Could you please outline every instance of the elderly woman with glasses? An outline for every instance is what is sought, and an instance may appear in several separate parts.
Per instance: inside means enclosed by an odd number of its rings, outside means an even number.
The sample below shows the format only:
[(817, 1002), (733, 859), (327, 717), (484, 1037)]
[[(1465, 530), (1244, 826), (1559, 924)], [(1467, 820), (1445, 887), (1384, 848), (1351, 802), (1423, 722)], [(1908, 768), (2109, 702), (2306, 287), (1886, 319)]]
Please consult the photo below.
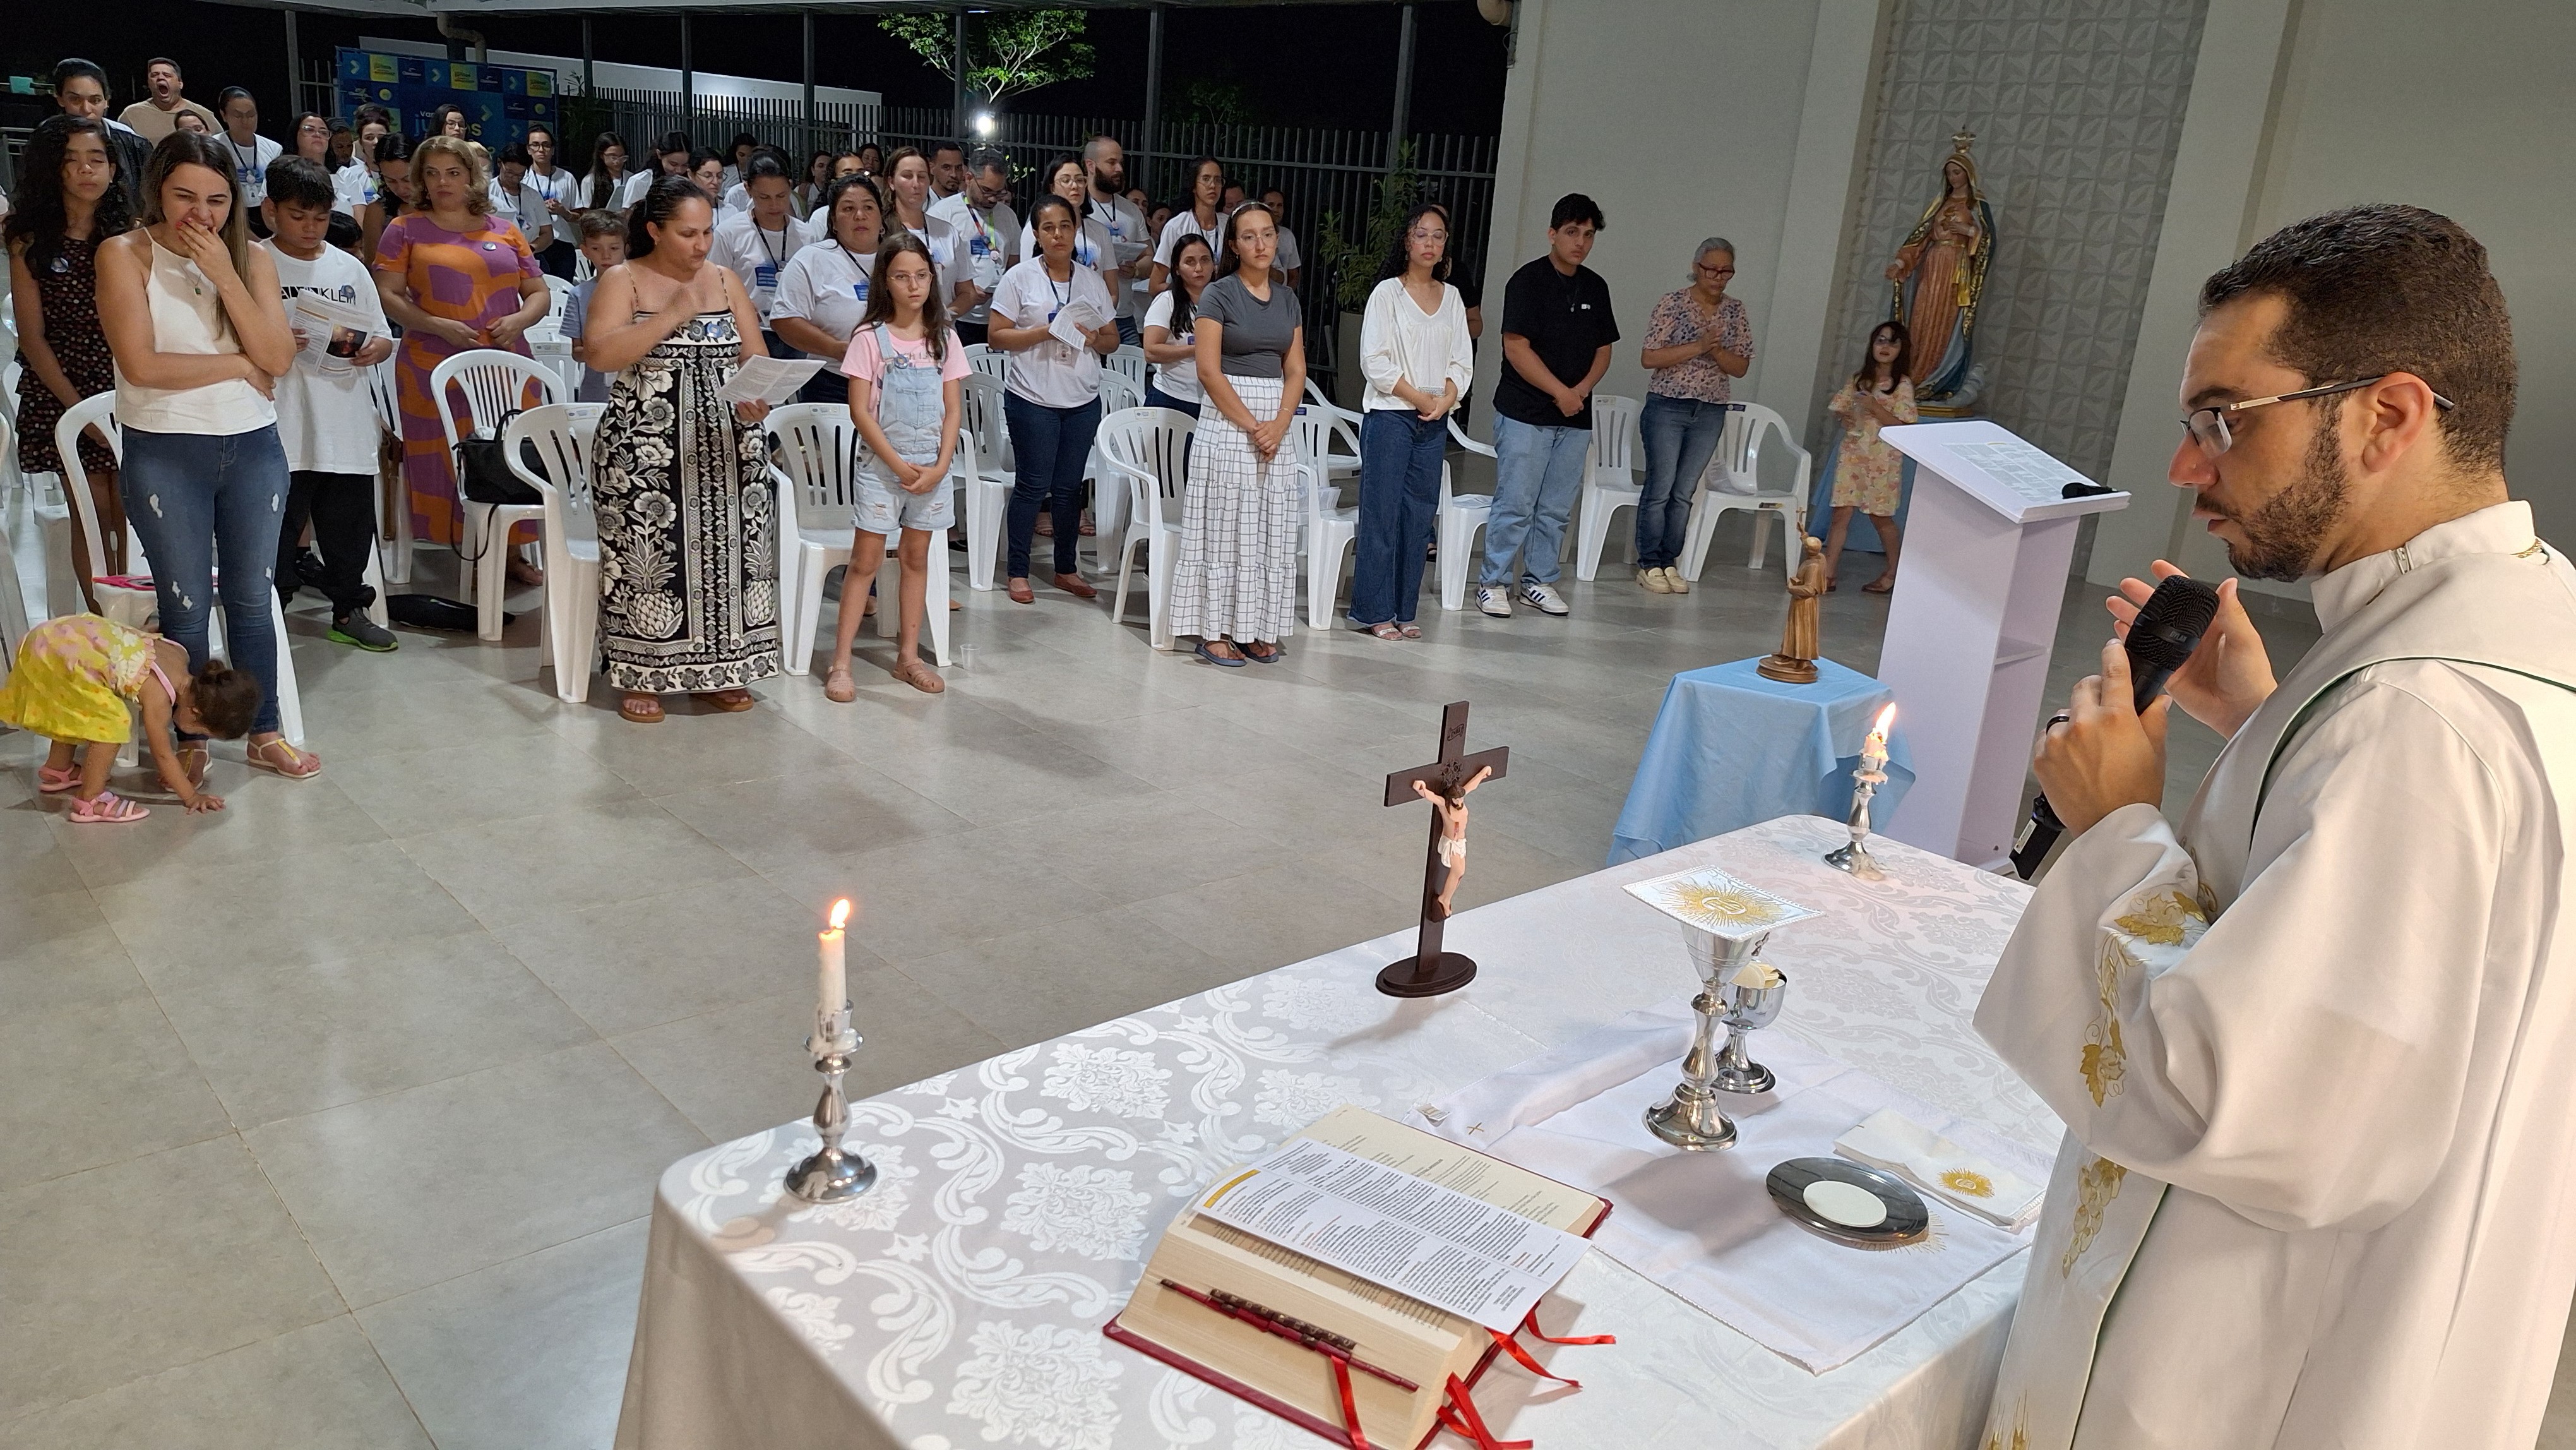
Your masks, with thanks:
[(1689, 586), (1674, 567), (1683, 549), (1697, 482), (1721, 440), (1728, 415), (1732, 381), (1747, 374), (1755, 352), (1743, 301), (1726, 293), (1736, 271), (1735, 247), (1722, 237), (1701, 241), (1693, 257), (1690, 285), (1664, 295), (1650, 312), (1640, 363), (1653, 374), (1638, 422), (1647, 468), (1636, 514), (1636, 581), (1649, 593), (1688, 593)]

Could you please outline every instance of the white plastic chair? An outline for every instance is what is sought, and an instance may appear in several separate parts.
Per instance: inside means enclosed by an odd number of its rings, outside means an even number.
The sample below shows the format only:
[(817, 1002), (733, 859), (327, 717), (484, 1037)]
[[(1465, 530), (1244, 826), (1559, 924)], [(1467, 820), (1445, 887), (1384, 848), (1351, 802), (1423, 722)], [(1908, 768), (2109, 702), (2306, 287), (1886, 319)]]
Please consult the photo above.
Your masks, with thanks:
[(1116, 351), (1103, 359), (1104, 372), (1118, 376), (1135, 385), (1137, 397), (1141, 399), (1147, 386), (1150, 372), (1150, 364), (1140, 346), (1130, 344), (1120, 346)]
[(1308, 405), (1295, 411), (1288, 434), (1296, 451), (1296, 465), (1304, 475), (1304, 523), (1309, 625), (1316, 630), (1328, 629), (1339, 590), (1344, 554), (1355, 550), (1358, 527), (1358, 508), (1337, 508), (1338, 489), (1329, 491), (1325, 480), (1331, 457), (1329, 444), (1336, 426), (1332, 405)]
[(969, 367), (972, 372), (993, 378), (998, 382), (1007, 380), (1008, 353), (991, 348), (987, 343), (968, 344), (965, 350)]
[[(1086, 464), (1085, 477), (1093, 484), (1091, 504), (1094, 524), (1093, 561), (1095, 571), (1106, 570), (1125, 526), (1128, 505), (1127, 490), (1109, 476), (1096, 442)], [(1099, 400), (1104, 421), (1118, 412), (1143, 406), (1143, 386), (1122, 373), (1105, 366), (1100, 377)]]
[(971, 370), (962, 386), (963, 426), (961, 430), (961, 457), (970, 441), (973, 449), (972, 465), (963, 485), (968, 545), (968, 583), (974, 591), (992, 590), (1012, 492), (1015, 485), (1005, 415), (1005, 390), (997, 374)]
[[(90, 396), (67, 410), (56, 426), (56, 439), (64, 464), (64, 490), (93, 562), (106, 558), (86, 470), (82, 463), (77, 443), (82, 432), (95, 425), (122, 466), (122, 437), (113, 412), (115, 397), (113, 390)], [(262, 570), (273, 636), (281, 732), (288, 743), (301, 747), (306, 737), (283, 608), (272, 579), (275, 542), (272, 538), (262, 558), (273, 566)], [(158, 598), (146, 572), (127, 575), (132, 584), (113, 585), (91, 580), (103, 614), (136, 628), (151, 626)], [(225, 638), (225, 612), (219, 589), (209, 611), (209, 650), (222, 651)], [(139, 540), (131, 540), (128, 564), (139, 572), (150, 568)]]
[[(1812, 456), (1797, 443), (1784, 418), (1775, 410), (1759, 404), (1734, 403), (1725, 433), (1692, 506), (1680, 570), (1687, 580), (1698, 580), (1719, 520), (1724, 512), (1741, 510), (1755, 513), (1748, 568), (1760, 569), (1764, 562), (1770, 516), (1784, 519), (1791, 533), (1784, 545), (1785, 572), (1793, 580), (1803, 552), (1797, 540), (1807, 534)], [(1795, 461), (1793, 486), (1786, 492), (1761, 492), (1758, 460), (1768, 434), (1776, 434), (1778, 443)]]
[[(1123, 623), (1136, 549), (1146, 550), (1149, 641), (1158, 650), (1175, 647), (1169, 624), (1169, 601), (1173, 566), (1177, 558), (1186, 474), (1185, 457), (1195, 426), (1188, 414), (1158, 406), (1126, 409), (1103, 420), (1097, 447), (1104, 466), (1104, 495), (1118, 484), (1127, 497), (1126, 522), (1119, 545), (1113, 623)], [(1108, 538), (1107, 525), (1101, 525), (1100, 537)]]
[(1593, 581), (1616, 511), (1639, 505), (1643, 490), (1636, 471), (1643, 461), (1638, 439), (1639, 401), (1629, 398), (1596, 394), (1593, 399), (1593, 420), (1579, 507), (1576, 570), (1578, 580)]
[[(1450, 467), (1444, 460), (1440, 495), (1435, 522), (1438, 557), (1438, 587), (1441, 609), (1455, 611), (1464, 609), (1467, 584), (1475, 562), (1475, 541), (1489, 521), (1493, 500), (1490, 495), (1454, 493)], [(1495, 447), (1472, 439), (1462, 430), (1453, 412), (1448, 419), (1449, 436), (1467, 451), (1489, 458), (1497, 457)]]
[[(5, 682), (20, 641), (30, 626), (16, 566), (14, 540), (6, 526), (15, 501), (10, 490), (0, 490), (0, 682)], [(17, 481), (14, 408), (0, 408), (0, 478), (13, 484)]]
[[(548, 404), (522, 411), (505, 426), (502, 437), (509, 468), (542, 495), (545, 574), (539, 662), (555, 671), (557, 698), (576, 704), (585, 702), (593, 675), (598, 635), (600, 554), (590, 475), (590, 444), (603, 403)], [(523, 454), (533, 450), (539, 465), (532, 470)]]
[[(496, 435), (505, 415), (527, 407), (527, 388), (537, 388), (540, 403), (559, 403), (565, 398), (558, 372), (530, 358), (495, 349), (473, 349), (445, 358), (431, 369), (429, 383), (451, 460), (464, 437)], [(543, 524), (543, 505), (484, 505), (464, 498), (460, 483), (458, 503), (465, 526), (457, 550), (462, 572), (471, 580), (477, 611), (478, 637), (488, 642), (501, 639), (509, 536), (519, 523)], [(451, 399), (451, 389), (465, 394), (468, 426), (460, 430)]]
[[(773, 472), (778, 478), (783, 536), (792, 535), (798, 543), (797, 581), (786, 667), (790, 674), (808, 674), (819, 626), (825, 577), (835, 564), (852, 564), (855, 492), (866, 457), (864, 445), (844, 405), (794, 404), (775, 409), (767, 422), (778, 445)], [(947, 529), (933, 530), (924, 619), (934, 659), (942, 668), (950, 664)], [(900, 531), (885, 536), (886, 552), (872, 575), (878, 583), (878, 635), (891, 638), (899, 632)], [(845, 574), (840, 608), (863, 609), (870, 576), (853, 567)]]
[(1326, 506), (1332, 507), (1338, 500), (1338, 480), (1345, 478), (1356, 478), (1361, 470), (1359, 431), (1362, 421), (1361, 415), (1333, 404), (1310, 377), (1305, 386), (1306, 406), (1320, 412), (1330, 422), (1329, 442), (1346, 444), (1347, 448), (1340, 451), (1329, 451), (1323, 455), (1324, 467), (1320, 477), (1336, 491), (1327, 495)]

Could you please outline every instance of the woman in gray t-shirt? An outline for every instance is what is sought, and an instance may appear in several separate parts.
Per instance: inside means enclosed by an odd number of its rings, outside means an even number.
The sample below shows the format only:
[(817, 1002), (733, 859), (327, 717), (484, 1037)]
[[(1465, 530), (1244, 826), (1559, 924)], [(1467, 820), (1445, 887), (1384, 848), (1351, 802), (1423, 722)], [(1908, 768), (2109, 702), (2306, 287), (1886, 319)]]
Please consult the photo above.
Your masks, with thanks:
[(1277, 222), (1266, 206), (1252, 202), (1229, 216), (1219, 278), (1199, 296), (1194, 321), (1198, 371), (1206, 400), (1196, 427), (1171, 599), (1172, 633), (1198, 637), (1197, 654), (1220, 667), (1276, 662), (1294, 626), (1299, 485), (1288, 428), (1306, 380), (1300, 306), (1276, 268)]

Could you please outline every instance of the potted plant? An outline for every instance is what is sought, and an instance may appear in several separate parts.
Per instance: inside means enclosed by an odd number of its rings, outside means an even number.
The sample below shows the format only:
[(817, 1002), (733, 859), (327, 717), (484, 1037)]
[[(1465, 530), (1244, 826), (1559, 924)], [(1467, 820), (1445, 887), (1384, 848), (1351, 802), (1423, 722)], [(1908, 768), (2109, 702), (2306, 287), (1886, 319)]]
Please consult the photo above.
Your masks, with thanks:
[(1374, 184), (1372, 199), (1355, 242), (1339, 213), (1327, 212), (1320, 217), (1313, 251), (1320, 288), (1331, 302), (1333, 376), (1330, 391), (1344, 407), (1354, 406), (1360, 397), (1360, 326), (1346, 315), (1362, 313), (1377, 281), (1377, 269), (1394, 244), (1405, 217), (1423, 195), (1410, 141), (1398, 144), (1393, 167)]

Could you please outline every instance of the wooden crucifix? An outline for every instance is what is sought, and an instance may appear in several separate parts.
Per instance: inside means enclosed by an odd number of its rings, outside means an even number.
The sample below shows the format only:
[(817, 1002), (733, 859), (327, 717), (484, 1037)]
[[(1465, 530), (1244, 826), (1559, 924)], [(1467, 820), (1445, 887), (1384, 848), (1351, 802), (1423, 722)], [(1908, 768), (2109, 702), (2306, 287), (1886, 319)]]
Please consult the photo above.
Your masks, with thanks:
[(1507, 770), (1508, 748), (1495, 747), (1468, 755), (1465, 750), (1469, 704), (1463, 701), (1445, 706), (1438, 758), (1430, 764), (1392, 773), (1387, 777), (1384, 805), (1392, 807), (1427, 799), (1415, 789), (1418, 782), (1429, 793), (1433, 803), (1416, 955), (1390, 964), (1377, 977), (1378, 990), (1391, 996), (1418, 997), (1442, 994), (1464, 986), (1476, 976), (1476, 963), (1464, 955), (1442, 951), (1443, 931), (1456, 879), (1464, 870), (1464, 799), (1482, 781), (1501, 778)]

